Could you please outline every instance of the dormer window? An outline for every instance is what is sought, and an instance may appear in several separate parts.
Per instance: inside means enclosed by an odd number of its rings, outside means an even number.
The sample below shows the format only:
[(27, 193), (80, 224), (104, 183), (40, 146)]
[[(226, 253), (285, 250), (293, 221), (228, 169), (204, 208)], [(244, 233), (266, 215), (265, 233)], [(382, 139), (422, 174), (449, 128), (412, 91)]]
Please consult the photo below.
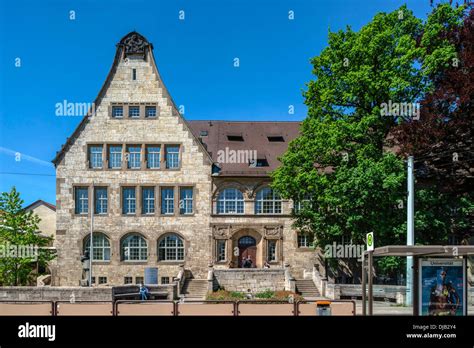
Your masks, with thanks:
[(278, 136), (279, 135), (275, 136), (267, 136), (268, 141), (271, 142), (283, 142), (285, 141), (283, 136)]
[(132, 118), (139, 118), (140, 114), (140, 110), (139, 106), (129, 106), (129, 117)]
[(123, 107), (121, 106), (113, 106), (112, 109), (112, 116), (115, 118), (122, 118), (123, 116)]
[(232, 135), (231, 134), (227, 135), (227, 137), (228, 141), (232, 141), (243, 142), (244, 140), (243, 136), (241, 135), (234, 135), (236, 134)]

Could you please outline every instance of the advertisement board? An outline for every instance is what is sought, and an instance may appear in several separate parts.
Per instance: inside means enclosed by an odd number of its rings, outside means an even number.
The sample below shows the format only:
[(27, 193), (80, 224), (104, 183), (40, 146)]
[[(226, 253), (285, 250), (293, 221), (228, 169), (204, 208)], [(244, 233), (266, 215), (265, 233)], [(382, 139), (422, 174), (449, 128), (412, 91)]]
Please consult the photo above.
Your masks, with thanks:
[(466, 264), (464, 259), (454, 258), (432, 258), (428, 259), (419, 259), (419, 314), (423, 316), (461, 316), (467, 314), (466, 279)]

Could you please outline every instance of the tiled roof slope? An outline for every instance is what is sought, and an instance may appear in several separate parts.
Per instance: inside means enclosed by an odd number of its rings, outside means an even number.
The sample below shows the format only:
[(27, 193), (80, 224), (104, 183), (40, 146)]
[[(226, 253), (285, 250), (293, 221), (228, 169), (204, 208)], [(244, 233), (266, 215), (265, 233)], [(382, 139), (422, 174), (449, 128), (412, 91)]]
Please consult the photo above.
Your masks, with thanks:
[[(299, 135), (300, 122), (247, 122), (225, 121), (194, 121), (188, 120), (187, 122), (195, 137), (199, 138), (205, 146), (210, 154), (214, 162), (218, 163), (220, 170), (219, 176), (266, 176), (280, 165), (278, 159), (287, 149), (288, 143)], [(229, 155), (231, 150), (237, 151), (240, 150), (256, 151), (258, 163), (267, 161), (269, 166), (261, 166), (253, 167), (247, 163), (232, 163), (219, 161), (219, 150), (225, 153), (226, 149)], [(229, 136), (234, 139), (242, 137), (244, 141), (236, 141), (229, 140)], [(281, 140), (279, 141), (270, 141), (268, 137), (275, 137), (271, 140)], [(254, 152), (248, 154), (252, 156)]]

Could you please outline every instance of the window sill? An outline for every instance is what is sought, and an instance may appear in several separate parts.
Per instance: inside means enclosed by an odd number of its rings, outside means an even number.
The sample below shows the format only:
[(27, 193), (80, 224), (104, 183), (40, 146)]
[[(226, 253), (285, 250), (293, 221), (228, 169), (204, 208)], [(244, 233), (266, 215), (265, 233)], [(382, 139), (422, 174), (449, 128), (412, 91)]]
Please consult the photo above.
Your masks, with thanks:
[(156, 262), (160, 265), (178, 265), (178, 266), (183, 264), (186, 262), (183, 260), (175, 260), (169, 261), (163, 260), (159, 260)]

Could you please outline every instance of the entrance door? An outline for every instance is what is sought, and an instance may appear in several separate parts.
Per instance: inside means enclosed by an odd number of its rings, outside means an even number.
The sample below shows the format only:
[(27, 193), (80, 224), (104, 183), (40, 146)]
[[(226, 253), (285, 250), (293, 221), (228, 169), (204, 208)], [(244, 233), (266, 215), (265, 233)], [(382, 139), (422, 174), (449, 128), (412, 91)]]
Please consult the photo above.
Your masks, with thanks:
[(256, 256), (257, 252), (256, 241), (253, 237), (249, 236), (244, 236), (238, 240), (239, 254), (239, 267), (244, 267), (244, 265), (243, 261), (249, 257), (252, 262), (251, 268), (255, 268), (256, 266)]

